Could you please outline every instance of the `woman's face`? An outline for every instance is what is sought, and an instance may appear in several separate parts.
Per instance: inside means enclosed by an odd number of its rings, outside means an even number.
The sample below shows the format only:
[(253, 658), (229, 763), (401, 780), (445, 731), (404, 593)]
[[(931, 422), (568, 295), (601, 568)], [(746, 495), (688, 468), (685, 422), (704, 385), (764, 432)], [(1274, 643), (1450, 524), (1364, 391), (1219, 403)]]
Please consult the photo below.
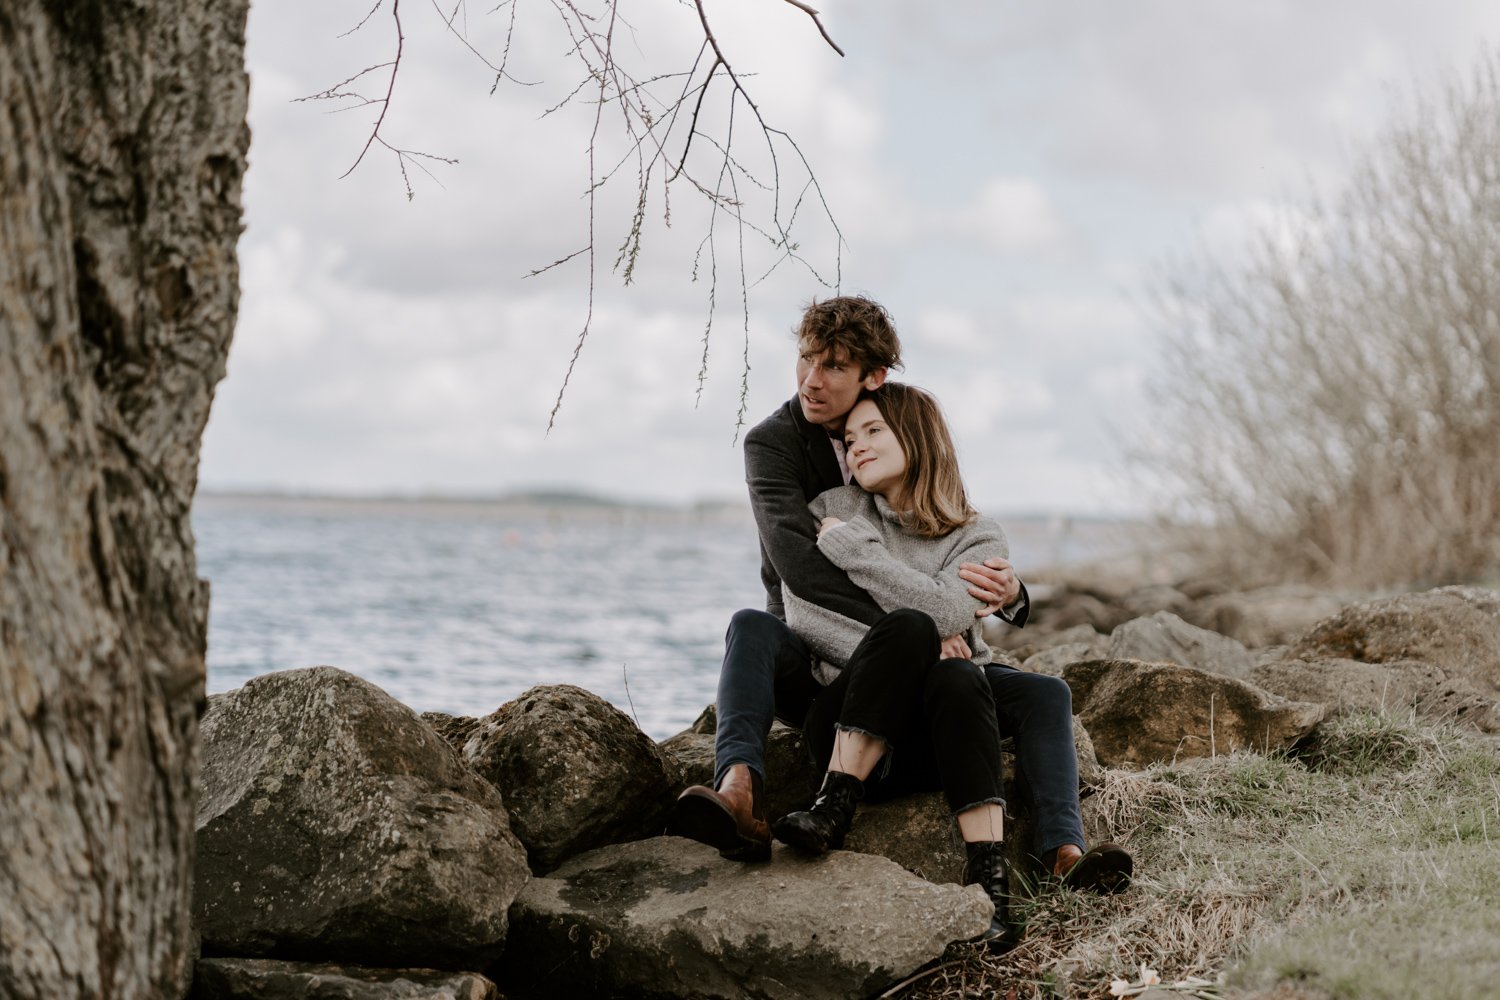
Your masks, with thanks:
[(846, 457), (855, 481), (868, 492), (882, 495), (890, 502), (894, 503), (907, 467), (907, 460), (902, 448), (874, 402), (867, 399), (858, 402), (850, 412), (845, 423)]

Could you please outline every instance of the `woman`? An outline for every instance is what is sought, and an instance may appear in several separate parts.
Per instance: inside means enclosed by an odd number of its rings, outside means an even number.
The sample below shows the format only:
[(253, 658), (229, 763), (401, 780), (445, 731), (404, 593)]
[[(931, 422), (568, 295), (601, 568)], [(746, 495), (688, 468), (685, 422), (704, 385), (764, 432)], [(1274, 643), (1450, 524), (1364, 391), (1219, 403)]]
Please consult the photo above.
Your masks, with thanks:
[[(774, 835), (797, 850), (814, 855), (841, 846), (859, 800), (941, 786), (967, 847), (966, 884), (981, 884), (997, 908), (987, 939), (1011, 939), (1007, 915), (1008, 879), (1003, 847), (1003, 806), (998, 723), (983, 665), (991, 660), (974, 613), (981, 605), (957, 574), (958, 565), (1008, 553), (1005, 535), (994, 521), (978, 515), (968, 503), (951, 438), (936, 401), (920, 389), (889, 381), (857, 403), (845, 422), (846, 459), (857, 484), (822, 493), (809, 507), (820, 524), (818, 548), (889, 613), (870, 629), (783, 591), (788, 624), (821, 660), (815, 670), (826, 687), (813, 703), (804, 727), (814, 759), (828, 770), (812, 808), (791, 814), (775, 823)], [(1128, 854), (1112, 860), (1128, 869)]]

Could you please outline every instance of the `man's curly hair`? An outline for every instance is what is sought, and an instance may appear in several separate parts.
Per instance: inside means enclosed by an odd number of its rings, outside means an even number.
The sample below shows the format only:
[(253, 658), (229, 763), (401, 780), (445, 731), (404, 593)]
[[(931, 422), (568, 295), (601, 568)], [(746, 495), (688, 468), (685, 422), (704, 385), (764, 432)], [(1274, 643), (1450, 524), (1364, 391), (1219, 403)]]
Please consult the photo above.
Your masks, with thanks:
[(878, 368), (898, 369), (902, 367), (900, 355), (901, 347), (891, 316), (883, 306), (864, 296), (840, 296), (822, 301), (814, 300), (806, 309), (796, 333), (801, 349), (837, 354), (844, 353), (858, 368), (861, 379)]

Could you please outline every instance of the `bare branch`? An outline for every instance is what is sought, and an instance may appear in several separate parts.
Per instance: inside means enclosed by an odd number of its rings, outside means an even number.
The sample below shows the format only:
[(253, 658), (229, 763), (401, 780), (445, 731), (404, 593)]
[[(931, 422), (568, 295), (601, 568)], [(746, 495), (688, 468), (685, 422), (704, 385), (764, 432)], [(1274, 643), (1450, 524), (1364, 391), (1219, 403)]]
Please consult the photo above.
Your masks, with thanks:
[(321, 92), (292, 99), (292, 103), (332, 99), (340, 99), (348, 97), (354, 97), (366, 103), (378, 103), (355, 93), (343, 91), (342, 88), (373, 71), (393, 66), (393, 62), (388, 61), (368, 67), (345, 80)]
[[(391, 71), (385, 98), (380, 101), (381, 111), (364, 146), (352, 165), (341, 175), (340, 179), (349, 176), (357, 167), (379, 135), (380, 129), (388, 111), (403, 52), (404, 42), (404, 34), (402, 30), (399, 12), (400, 0), (391, 0), (391, 15), (396, 28), (397, 42), (395, 57), (390, 63)], [(376, 10), (381, 5), (377, 3)], [(409, 184), (407, 188), (410, 195)]]
[[(596, 255), (595, 250), (596, 200), (597, 186), (595, 182), (596, 173), (595, 154), (597, 147), (598, 132), (605, 104), (602, 98), (607, 85), (605, 76), (601, 74), (598, 78), (601, 100), (596, 104), (593, 128), (590, 137), (588, 156), (589, 175), (590, 183), (588, 193), (588, 244), (586, 249), (588, 264), (588, 282), (587, 311), (549, 418), (545, 434), (550, 434), (561, 406), (568, 385), (584, 345), (590, 332), (594, 305), (594, 292), (596, 285)], [(576, 10), (569, 0), (560, 1), (570, 9)], [(612, 38), (613, 26), (612, 20), (608, 30)], [(615, 9), (611, 3), (611, 12)]]
[(570, 261), (583, 254), (588, 252), (589, 248), (585, 247), (556, 260), (550, 264), (544, 266), (533, 270), (522, 277), (526, 278), (536, 277)]
[(351, 28), (336, 37), (342, 38), (347, 37), (357, 32), (370, 20), (383, 4), (384, 0), (378, 0), (361, 20)]
[(786, 0), (784, 1), (808, 14), (812, 19), (824, 39), (841, 57), (845, 56), (844, 51), (833, 40), (819, 18), (819, 12), (799, 0)]
[[(593, 323), (602, 205), (598, 193), (632, 162), (636, 187), (612, 267), (626, 286), (635, 281), (652, 209), (655, 178), (661, 178), (661, 223), (673, 225), (672, 185), (683, 181), (708, 207), (708, 232), (694, 256), (691, 278), (699, 280), (703, 253), (707, 249), (708, 313), (703, 329), (697, 397), (701, 402), (719, 296), (717, 249), (720, 212), (733, 218), (744, 338), (737, 437), (747, 406), (750, 292), (786, 263), (798, 265), (822, 285), (836, 289), (841, 278), (844, 238), (806, 156), (790, 135), (768, 123), (747, 85), (755, 74), (736, 70), (713, 31), (703, 0), (678, 0), (678, 6), (695, 17), (703, 38), (686, 72), (638, 74), (618, 56), (627, 48), (639, 53), (635, 29), (616, 0), (548, 0), (568, 43), (563, 56), (581, 70), (577, 84), (539, 114), (543, 119), (572, 106), (593, 104), (583, 197), (588, 215), (584, 246), (524, 275), (535, 277), (587, 258), (588, 306), (548, 421), (550, 433)], [(390, 0), (389, 12), (397, 34), (393, 57), (305, 99), (348, 102), (338, 111), (380, 105), (364, 145), (343, 177), (349, 176), (376, 146), (394, 156), (407, 198), (413, 198), (414, 167), (436, 182), (428, 162), (454, 163), (450, 158), (403, 148), (387, 137), (388, 115), (406, 50), (400, 0)], [(518, 42), (520, 0), (499, 0), (486, 13), (505, 15), (498, 58), (486, 54), (488, 43), (470, 35), (468, 0), (428, 0), (445, 33), (492, 74), (491, 95), (505, 81), (533, 87), (511, 75), (510, 58)], [(811, 206), (819, 208), (834, 237), (835, 271), (829, 280), (801, 249), (800, 232), (810, 226)], [(742, 100), (755, 120), (764, 150), (735, 148), (735, 121), (743, 122)], [(788, 145), (805, 178), (785, 214), (782, 192)], [(389, 73), (383, 95), (368, 96), (353, 89), (369, 75), (383, 71)], [(830, 47), (842, 56), (814, 8), (801, 0), (784, 0), (807, 15)], [(707, 128), (711, 95), (728, 111), (722, 136)], [(606, 112), (625, 141), (619, 155), (604, 148)], [(350, 33), (364, 27), (387, 2), (378, 0)]]

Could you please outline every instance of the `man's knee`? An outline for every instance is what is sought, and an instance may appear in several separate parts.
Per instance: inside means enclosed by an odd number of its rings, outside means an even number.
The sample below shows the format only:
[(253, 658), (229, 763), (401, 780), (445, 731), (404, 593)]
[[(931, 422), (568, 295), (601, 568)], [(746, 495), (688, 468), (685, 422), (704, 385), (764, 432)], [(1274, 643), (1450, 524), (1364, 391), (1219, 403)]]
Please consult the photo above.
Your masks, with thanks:
[(785, 627), (782, 621), (766, 611), (755, 609), (742, 609), (734, 613), (726, 633), (726, 642), (738, 636), (764, 634), (775, 630), (777, 626)]
[(1033, 696), (1040, 706), (1071, 715), (1071, 690), (1065, 680), (1059, 677), (1041, 674), (1034, 674), (1035, 679), (1032, 683)]
[(998, 704), (1011, 704), (1028, 712), (1047, 711), (1072, 714), (1071, 691), (1065, 680), (1056, 676), (1020, 670), (991, 663), (985, 671)]

